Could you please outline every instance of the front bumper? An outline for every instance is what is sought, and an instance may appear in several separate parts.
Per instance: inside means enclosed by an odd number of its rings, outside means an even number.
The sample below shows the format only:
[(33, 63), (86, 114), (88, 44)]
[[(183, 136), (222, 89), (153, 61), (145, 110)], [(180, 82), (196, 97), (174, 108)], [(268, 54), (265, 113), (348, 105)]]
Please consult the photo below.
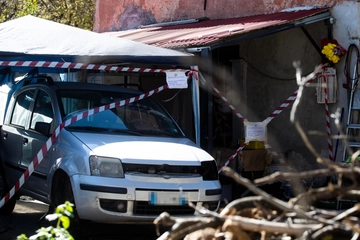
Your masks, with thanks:
[(193, 208), (189, 207), (187, 203), (191, 202), (198, 207), (204, 206), (214, 211), (218, 209), (221, 196), (221, 186), (219, 181), (203, 181), (201, 177), (179, 177), (166, 179), (162, 177), (137, 175), (126, 175), (124, 179), (79, 175), (73, 175), (71, 179), (77, 212), (80, 218), (97, 222), (112, 223), (150, 223), (163, 212), (167, 212), (178, 217), (196, 214)]

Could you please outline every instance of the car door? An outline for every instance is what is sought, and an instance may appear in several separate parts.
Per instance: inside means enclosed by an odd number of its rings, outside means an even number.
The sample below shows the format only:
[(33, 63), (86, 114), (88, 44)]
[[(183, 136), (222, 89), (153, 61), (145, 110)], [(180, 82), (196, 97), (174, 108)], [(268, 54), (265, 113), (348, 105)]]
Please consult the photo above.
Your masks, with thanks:
[(10, 105), (4, 124), (1, 129), (1, 134), (2, 154), (2, 158), (4, 162), (7, 180), (13, 185), (18, 181), (23, 172), (23, 170), (20, 166), (22, 155), (22, 148), (24, 143), (23, 136), (26, 130), (26, 127), (28, 123), (30, 114), (30, 106), (32, 105), (35, 89), (29, 89), (20, 93), (16, 93), (14, 101), (14, 104)]
[[(54, 111), (53, 102), (50, 97), (50, 94), (43, 89), (38, 89), (35, 100), (29, 119), (29, 128), (24, 131), (23, 139), (21, 163), (21, 167), (27, 168), (32, 161), (33, 161), (37, 154), (49, 138), (54, 124)], [(49, 181), (48, 176), (49, 170), (51, 166), (50, 159), (50, 153), (44, 156), (43, 159), (37, 159), (41, 162), (35, 168), (33, 173), (24, 185), (24, 189), (29, 190), (34, 193), (41, 196), (46, 197), (48, 192)], [(39, 123), (49, 127), (47, 128), (39, 128)]]

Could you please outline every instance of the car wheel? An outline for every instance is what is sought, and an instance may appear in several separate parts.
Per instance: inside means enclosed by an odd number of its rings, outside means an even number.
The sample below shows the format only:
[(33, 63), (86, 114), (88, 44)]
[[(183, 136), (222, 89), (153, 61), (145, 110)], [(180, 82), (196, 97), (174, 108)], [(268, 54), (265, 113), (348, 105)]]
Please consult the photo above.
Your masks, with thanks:
[(51, 203), (49, 206), (49, 213), (53, 213), (56, 207), (68, 201), (74, 204), (73, 210), (74, 218), (70, 219), (71, 224), (70, 225), (71, 232), (78, 234), (81, 229), (81, 224), (82, 226), (83, 222), (79, 217), (76, 210), (76, 205), (74, 197), (70, 180), (67, 174), (63, 172), (58, 172), (54, 177), (55, 180), (53, 185), (52, 192), (52, 198)]
[[(64, 202), (68, 201), (75, 205), (74, 196), (73, 194), (70, 180), (66, 173), (62, 172), (58, 172), (54, 177), (55, 180), (52, 189), (52, 196), (51, 207), (54, 209), (61, 204), (66, 203)], [(76, 205), (74, 209), (75, 211), (76, 207)]]
[[(4, 215), (8, 215), (12, 213), (15, 207), (16, 203), (16, 197), (14, 196), (4, 204), (0, 209), (0, 214)], [(3, 173), (0, 173), (0, 199), (1, 199), (7, 194), (8, 190), (7, 184)]]

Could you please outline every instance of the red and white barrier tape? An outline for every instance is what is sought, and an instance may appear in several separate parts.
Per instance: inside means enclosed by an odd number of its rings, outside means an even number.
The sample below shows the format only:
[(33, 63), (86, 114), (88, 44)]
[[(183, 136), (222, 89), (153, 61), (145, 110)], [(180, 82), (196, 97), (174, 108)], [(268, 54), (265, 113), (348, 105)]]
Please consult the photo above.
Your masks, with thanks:
[(291, 96), (278, 107), (275, 111), (271, 113), (269, 117), (266, 118), (263, 122), (269, 123), (267, 122), (269, 122), (277, 116), (287, 107), (295, 100), (298, 93), (298, 91), (295, 91)]
[(230, 108), (236, 115), (241, 121), (245, 121), (246, 120), (240, 113), (236, 111), (235, 107), (231, 104), (230, 103), (221, 93), (218, 89), (213, 86), (213, 89), (219, 96)]
[[(271, 114), (271, 118), (269, 117), (263, 121), (268, 120), (269, 123), (275, 116), (276, 116), (281, 113), (282, 110), (290, 104), (290, 102), (295, 100), (297, 93), (297, 91), (288, 98), (276, 111)], [(241, 121), (245, 122), (247, 119), (243, 117), (240, 113), (236, 111), (235, 107), (224, 97), (218, 89), (213, 86), (214, 91), (219, 95), (221, 99), (225, 102), (236, 115)], [(242, 150), (245, 146), (249, 144), (249, 142), (246, 142), (240, 146), (236, 151), (224, 164), (224, 166), (227, 166)], [(265, 147), (267, 149), (282, 162), (286, 162), (282, 159), (279, 159), (279, 154), (274, 151), (269, 144), (266, 144)], [(221, 168), (220, 167), (219, 172), (221, 172)], [(295, 93), (295, 97), (292, 96), (294, 95)]]
[[(96, 70), (106, 71), (129, 72), (164, 72), (168, 71), (179, 72), (186, 72), (190, 70), (182, 69), (169, 69), (145, 68), (134, 68), (119, 66), (114, 66), (98, 64), (87, 64), (83, 63), (65, 62), (40, 61), (0, 61), (0, 66), (21, 67), (25, 67), (48, 68), (56, 68), (73, 69)], [(193, 74), (193, 68), (190, 72)]]
[[(264, 120), (262, 122), (267, 124), (273, 119), (277, 116), (296, 99), (298, 92), (298, 90), (297, 90), (287, 99), (273, 112)], [(236, 115), (238, 118), (244, 122), (246, 119), (240, 113), (236, 111), (235, 107), (224, 97), (218, 89), (213, 86), (213, 89), (221, 98), (231, 109)], [(291, 171), (294, 171), (280, 156), (268, 143), (264, 143), (265, 148), (268, 150), (279, 160), (282, 165), (286, 165), (287, 169)], [(240, 146), (232, 156), (225, 162), (224, 166), (227, 166), (238, 154), (247, 144), (249, 144), (250, 143), (246, 142)], [(309, 79), (305, 86), (307, 86), (315, 79), (314, 78), (310, 79)], [(221, 172), (221, 168), (220, 167), (219, 172)]]
[[(249, 144), (249, 142), (244, 142), (236, 151), (224, 164), (224, 166), (227, 166), (243, 149), (245, 146)], [(219, 174), (221, 171), (221, 167), (218, 171)]]
[(1, 199), (0, 204), (0, 208), (10, 199), (11, 199), (33, 172), (35, 168), (39, 165), (56, 139), (63, 128), (68, 126), (73, 123), (87, 117), (97, 113), (117, 107), (123, 106), (127, 104), (135, 102), (148, 97), (161, 91), (168, 88), (168, 84), (155, 89), (141, 95), (124, 100), (118, 102), (112, 103), (91, 109), (85, 112), (79, 114), (63, 122), (59, 125), (51, 136), (42, 147), (37, 154), (33, 160), (29, 165), (18, 181), (5, 196)]
[(328, 139), (328, 143), (329, 159), (332, 161), (334, 161), (333, 151), (333, 147), (331, 138), (331, 134), (330, 117), (328, 103), (328, 96), (327, 83), (327, 79), (325, 75), (323, 75), (324, 88), (325, 98), (325, 102), (326, 120), (326, 127)]
[[(269, 117), (268, 117), (262, 122), (268, 123), (274, 118), (277, 116), (296, 99), (298, 92), (298, 90), (296, 90), (293, 94), (280, 105), (276, 110), (271, 113)], [(313, 80), (314, 79), (310, 79), (305, 85), (306, 86), (308, 86)]]

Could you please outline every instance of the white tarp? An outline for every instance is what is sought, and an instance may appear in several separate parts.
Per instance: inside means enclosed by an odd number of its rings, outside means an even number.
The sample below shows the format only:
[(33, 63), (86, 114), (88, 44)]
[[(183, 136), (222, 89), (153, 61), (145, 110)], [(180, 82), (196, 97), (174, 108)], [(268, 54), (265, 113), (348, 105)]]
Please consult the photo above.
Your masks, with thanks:
[[(180, 59), (184, 63), (184, 59), (180, 58), (186, 58), (186, 61), (190, 60), (192, 55), (178, 51), (148, 45), (125, 39), (105, 35), (59, 23), (28, 15), (8, 22), (0, 23), (0, 59), (18, 57), (28, 57), (33, 56), (50, 57), (77, 57), (77, 62), (95, 63), (104, 62), (109, 62), (117, 63), (121, 62), (128, 63), (159, 63), (172, 64)], [(185, 65), (189, 66), (190, 62)]]

